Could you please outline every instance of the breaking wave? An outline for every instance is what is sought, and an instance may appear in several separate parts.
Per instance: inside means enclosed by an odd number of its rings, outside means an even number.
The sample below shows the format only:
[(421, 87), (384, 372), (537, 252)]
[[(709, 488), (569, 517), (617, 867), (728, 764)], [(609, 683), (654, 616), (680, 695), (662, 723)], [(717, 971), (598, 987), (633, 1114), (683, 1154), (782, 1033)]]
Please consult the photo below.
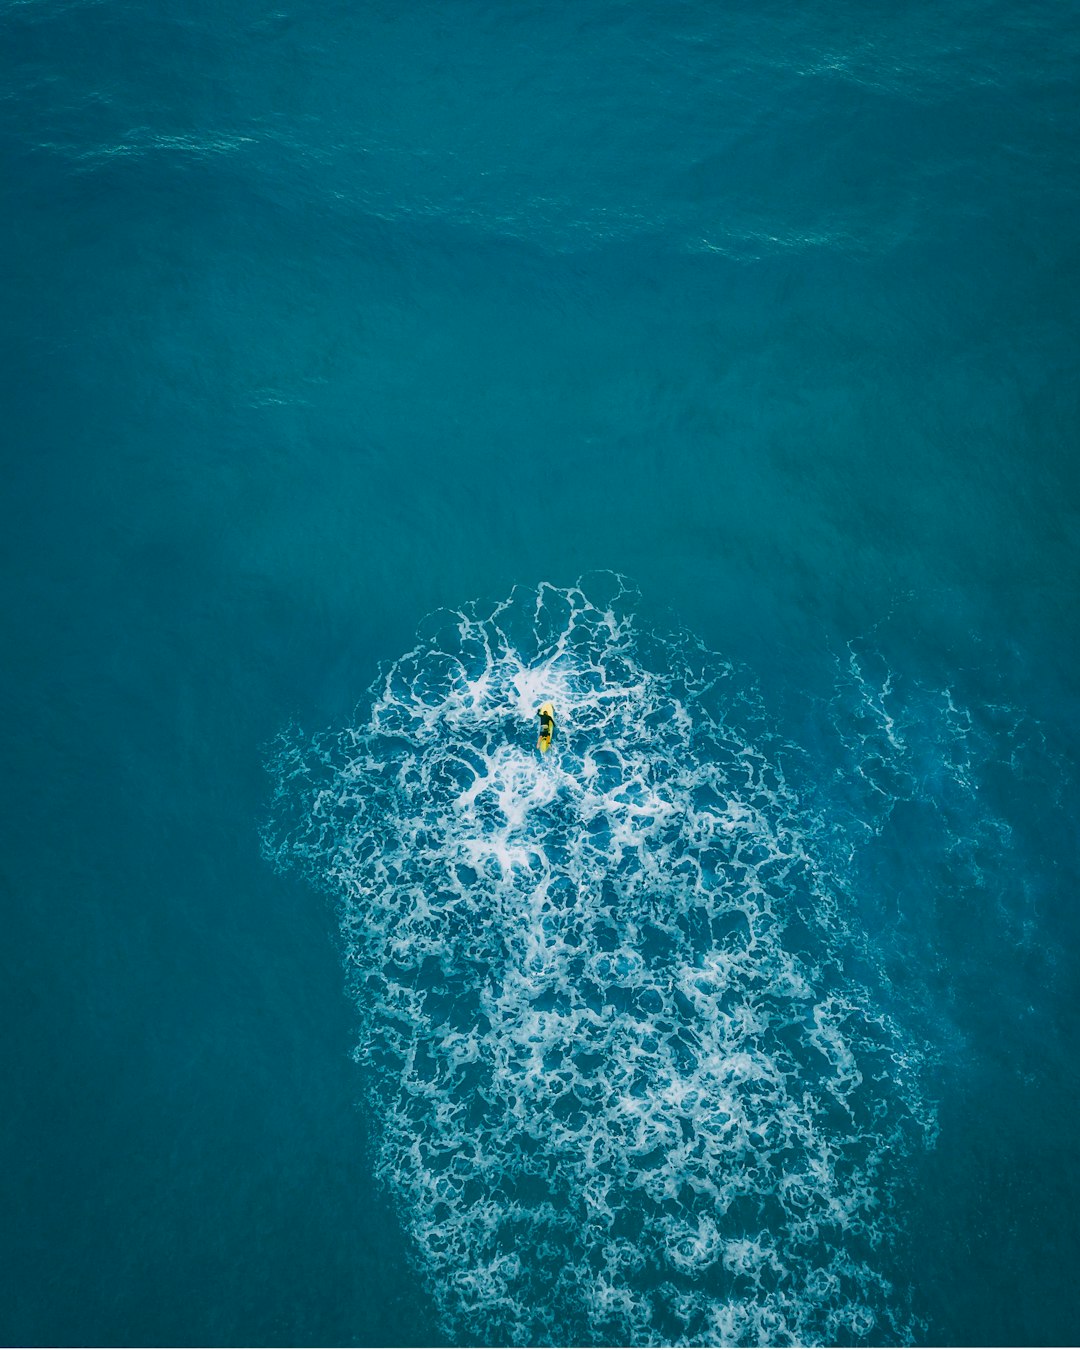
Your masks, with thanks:
[[(853, 856), (874, 823), (862, 807), (827, 805), (804, 752), (775, 734), (750, 681), (687, 634), (659, 635), (635, 623), (634, 594), (620, 579), (603, 576), (569, 589), (516, 590), (504, 603), (433, 615), (414, 648), (381, 675), (357, 725), (308, 740), (290, 732), (274, 748), (275, 802), (264, 846), (277, 865), (297, 865), (335, 897), (378, 1125), (378, 1167), (397, 1202), (450, 1337), (506, 1343), (862, 1344), (912, 1340), (919, 1324), (883, 1272), (896, 1227), (891, 1199), (909, 1160), (934, 1134), (934, 1112), (921, 1093), (922, 1049), (901, 1020), (852, 898)], [(558, 729), (550, 755), (536, 753), (536, 708), (552, 699)], [(886, 792), (882, 767), (859, 733), (866, 801)], [(884, 745), (895, 729), (869, 698), (865, 716)]]

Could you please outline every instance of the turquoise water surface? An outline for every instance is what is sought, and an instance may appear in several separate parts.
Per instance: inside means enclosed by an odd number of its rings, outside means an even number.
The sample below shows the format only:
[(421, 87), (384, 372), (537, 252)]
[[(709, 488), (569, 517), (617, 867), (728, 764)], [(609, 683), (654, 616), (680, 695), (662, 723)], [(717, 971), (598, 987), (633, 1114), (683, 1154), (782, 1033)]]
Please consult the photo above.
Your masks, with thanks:
[[(271, 10), (239, 0), (167, 12), (101, 0), (2, 3), (3, 305), (3, 853), (4, 1146), (0, 1337), (7, 1344), (1069, 1344), (1077, 1326), (1078, 739), (1077, 8), (1069, 4), (819, 5), (368, 3)], [(559, 720), (551, 755), (535, 754), (535, 707), (550, 697)]]

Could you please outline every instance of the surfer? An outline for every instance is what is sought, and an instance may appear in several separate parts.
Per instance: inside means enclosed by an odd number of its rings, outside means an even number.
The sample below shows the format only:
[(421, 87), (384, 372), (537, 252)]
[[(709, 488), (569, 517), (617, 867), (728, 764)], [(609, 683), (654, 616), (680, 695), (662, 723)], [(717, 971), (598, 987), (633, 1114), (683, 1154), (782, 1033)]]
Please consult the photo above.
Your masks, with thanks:
[(552, 702), (544, 702), (538, 710), (540, 722), (540, 732), (537, 743), (537, 747), (543, 754), (549, 750), (554, 732), (554, 710)]

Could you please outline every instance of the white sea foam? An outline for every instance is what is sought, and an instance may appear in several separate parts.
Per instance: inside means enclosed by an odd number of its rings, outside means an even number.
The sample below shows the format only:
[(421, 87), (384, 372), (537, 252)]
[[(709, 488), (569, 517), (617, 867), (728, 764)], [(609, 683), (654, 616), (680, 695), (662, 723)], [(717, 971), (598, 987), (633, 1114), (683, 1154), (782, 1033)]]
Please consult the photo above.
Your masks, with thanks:
[[(284, 736), (274, 758), (278, 792), (266, 848), (280, 864), (298, 864), (335, 894), (380, 1127), (379, 1170), (396, 1196), (449, 1335), (513, 1343), (881, 1343), (911, 1339), (916, 1323), (882, 1272), (894, 1226), (890, 1194), (904, 1161), (933, 1128), (918, 1086), (918, 1052), (869, 982), (852, 979), (842, 954), (858, 943), (835, 837), (784, 772), (798, 752), (773, 736), (745, 679), (684, 634), (665, 639), (635, 626), (631, 591), (602, 578), (589, 588), (521, 590), (493, 609), (468, 608), (427, 621), (416, 648), (384, 672), (358, 726), (308, 742)], [(556, 704), (557, 734), (549, 756), (535, 752), (535, 708), (547, 697)], [(880, 698), (867, 698), (875, 735), (895, 745), (900, 732)]]

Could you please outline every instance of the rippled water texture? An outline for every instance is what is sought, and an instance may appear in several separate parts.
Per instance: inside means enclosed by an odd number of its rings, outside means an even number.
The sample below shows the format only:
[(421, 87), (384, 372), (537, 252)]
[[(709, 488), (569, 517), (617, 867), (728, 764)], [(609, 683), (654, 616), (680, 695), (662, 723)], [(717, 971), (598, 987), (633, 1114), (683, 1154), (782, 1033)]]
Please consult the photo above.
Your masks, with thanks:
[[(414, 1345), (438, 1340), (1069, 1343), (1080, 1320), (1076, 1103), (1080, 1098), (1080, 611), (1078, 18), (1076, 0), (640, 1), (254, 0), (0, 0), (0, 710), (0, 1026), (0, 1342), (16, 1345)], [(536, 706), (551, 697), (559, 720), (551, 755), (536, 755)]]

